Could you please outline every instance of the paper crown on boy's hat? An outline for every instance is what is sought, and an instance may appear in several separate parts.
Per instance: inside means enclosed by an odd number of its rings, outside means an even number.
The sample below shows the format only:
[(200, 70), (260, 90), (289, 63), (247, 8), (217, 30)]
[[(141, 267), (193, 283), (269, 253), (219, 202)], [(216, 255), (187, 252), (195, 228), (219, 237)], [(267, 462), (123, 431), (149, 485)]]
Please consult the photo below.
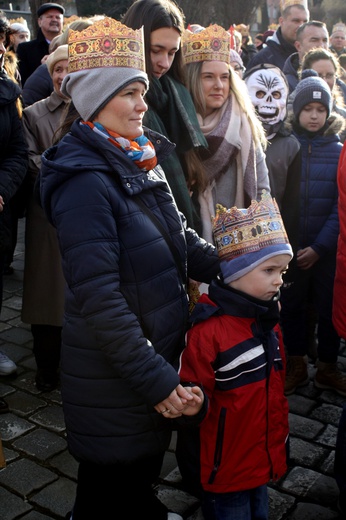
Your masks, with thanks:
[(292, 258), (293, 255), (277, 203), (268, 192), (263, 191), (260, 201), (252, 201), (250, 207), (246, 209), (239, 209), (235, 207), (227, 209), (217, 203), (216, 215), (213, 221), (213, 229), (214, 241), (219, 254), (221, 271), (226, 284), (243, 276), (268, 259), (276, 255), (287, 254)]
[(131, 83), (139, 81), (145, 84), (147, 89), (149, 84), (145, 68), (144, 36), (143, 29), (134, 30), (109, 17), (105, 17), (82, 31), (69, 31), (68, 45), (69, 49), (69, 56), (68, 75), (64, 78), (61, 88), (61, 92), (72, 99), (78, 112), (85, 121), (91, 120), (119, 91)]
[(208, 61), (221, 61), (230, 64), (230, 58), (231, 38), (230, 33), (220, 26), (216, 24), (214, 24), (197, 33), (194, 33), (188, 30), (184, 31), (182, 38), (182, 52), (185, 64)]
[(342, 22), (340, 21), (334, 25), (332, 29), (332, 33), (330, 34), (333, 34), (338, 31), (338, 32), (340, 31), (346, 33), (346, 25)]
[(323, 79), (318, 76), (317, 72), (312, 69), (306, 69), (302, 71), (301, 79), (298, 83), (295, 89), (295, 93), (292, 105), (293, 112), (296, 118), (298, 118), (300, 113), (304, 107), (309, 104), (315, 102), (321, 103), (327, 110), (327, 118), (331, 114), (332, 108), (333, 100), (329, 86)]

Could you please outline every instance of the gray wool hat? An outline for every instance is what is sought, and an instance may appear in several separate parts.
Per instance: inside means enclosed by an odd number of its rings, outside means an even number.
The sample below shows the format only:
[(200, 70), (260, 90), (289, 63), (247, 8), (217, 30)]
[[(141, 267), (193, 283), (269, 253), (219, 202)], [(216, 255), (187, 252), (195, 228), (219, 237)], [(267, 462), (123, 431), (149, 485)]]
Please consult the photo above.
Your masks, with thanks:
[(327, 83), (317, 75), (316, 71), (310, 70), (305, 70), (303, 73), (302, 78), (299, 82), (294, 92), (295, 95), (292, 106), (295, 118), (298, 119), (300, 113), (305, 106), (310, 103), (317, 102), (325, 106), (328, 118), (332, 109), (332, 97), (330, 89)]
[(67, 74), (62, 82), (61, 91), (64, 95), (71, 98), (76, 109), (84, 121), (91, 121), (96, 115), (117, 93), (128, 85), (134, 82), (139, 81), (145, 84), (147, 89), (149, 85), (148, 76), (144, 71), (128, 67), (103, 67), (101, 68), (86, 69)]

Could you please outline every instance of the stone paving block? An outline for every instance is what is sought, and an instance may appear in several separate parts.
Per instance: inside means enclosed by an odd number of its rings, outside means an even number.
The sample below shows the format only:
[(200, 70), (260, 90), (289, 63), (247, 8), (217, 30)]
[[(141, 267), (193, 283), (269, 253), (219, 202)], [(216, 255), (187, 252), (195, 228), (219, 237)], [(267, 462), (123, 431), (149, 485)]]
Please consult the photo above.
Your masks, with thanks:
[(288, 397), (289, 409), (290, 413), (306, 416), (308, 416), (312, 410), (316, 407), (316, 403), (314, 400), (307, 397), (295, 394)]
[(29, 495), (50, 483), (55, 481), (58, 478), (55, 473), (46, 468), (43, 467), (28, 459), (21, 459), (7, 465), (6, 471), (0, 471), (0, 483), (10, 489), (14, 489), (23, 496), (24, 500)]
[(157, 487), (158, 493), (158, 497), (166, 506), (169, 510), (177, 513), (181, 515), (192, 514), (199, 506), (199, 502), (197, 498), (181, 490), (177, 490), (176, 488), (161, 485)]
[(317, 421), (304, 417), (289, 413), (289, 427), (291, 435), (295, 435), (299, 437), (311, 440), (315, 438), (323, 429), (325, 425)]
[(321, 466), (321, 468), (320, 468), (322, 472), (328, 474), (332, 476), (334, 476), (334, 468), (335, 454), (335, 450), (332, 450), (328, 455), (328, 456)]
[(268, 489), (269, 505), (269, 520), (277, 520), (283, 518), (286, 514), (293, 506), (295, 501), (294, 497), (287, 494), (282, 493), (274, 489), (273, 490), (269, 485)]
[(64, 450), (67, 445), (66, 441), (61, 437), (47, 430), (42, 429), (38, 429), (19, 439), (12, 444), (17, 449), (21, 450), (28, 454), (41, 460), (46, 460)]
[(302, 439), (292, 437), (290, 440), (290, 465), (309, 466), (318, 468), (318, 465), (322, 463), (327, 457), (329, 453), (329, 450), (317, 444), (313, 444)]
[[(72, 509), (75, 500), (76, 484), (71, 480), (64, 478), (60, 478), (46, 487), (35, 495), (30, 498), (30, 503), (39, 505), (41, 507), (46, 511), (56, 515), (62, 518), (65, 518), (66, 513)], [(98, 520), (102, 519), (94, 519)]]
[(341, 411), (339, 406), (328, 404), (323, 403), (322, 405), (312, 411), (310, 417), (324, 423), (330, 424), (337, 427), (340, 421)]
[[(18, 327), (11, 327), (11, 328), (0, 333), (0, 340), (6, 342), (14, 343), (17, 345), (22, 345), (26, 343), (31, 340), (32, 340), (32, 336), (30, 332), (22, 328)], [(21, 301), (20, 297), (18, 300)]]
[(24, 419), (18, 417), (10, 412), (0, 416), (0, 425), (1, 437), (3, 441), (12, 440), (28, 432), (34, 428), (34, 424), (30, 423)]
[(327, 508), (323, 508), (315, 505), (311, 503), (299, 503), (295, 511), (289, 516), (287, 520), (337, 520), (335, 519), (341, 520), (338, 513)]
[(286, 490), (300, 498), (307, 498), (312, 497), (317, 498), (320, 504), (336, 504), (339, 493), (335, 479), (312, 470), (297, 466), (290, 470), (281, 485), (282, 489)]
[(63, 474), (67, 477), (77, 480), (78, 464), (77, 462), (67, 450), (65, 450), (60, 454), (54, 457), (50, 461), (50, 466), (56, 468)]
[(22, 305), (22, 297), (19, 295), (15, 295), (8, 299), (6, 299), (6, 306), (18, 311), (21, 311)]
[(57, 432), (62, 432), (66, 430), (65, 426), (63, 412), (62, 407), (53, 405), (51, 406), (47, 406), (31, 416), (32, 420), (39, 425)]
[(31, 414), (40, 408), (47, 407), (46, 401), (21, 391), (17, 391), (12, 395), (8, 396), (6, 399), (10, 408), (11, 412), (15, 413), (21, 416), (25, 417)]
[(19, 497), (1, 487), (0, 488), (0, 494), (1, 520), (12, 520), (25, 513), (32, 510), (32, 506)]
[(331, 447), (334, 448), (336, 444), (337, 431), (337, 427), (335, 427), (331, 425), (327, 425), (327, 427), (321, 433), (317, 438), (316, 440), (320, 443)]
[(4, 397), (9, 395), (14, 392), (15, 392), (15, 388), (14, 388), (8, 384), (3, 384), (1, 381), (0, 384), (0, 397)]

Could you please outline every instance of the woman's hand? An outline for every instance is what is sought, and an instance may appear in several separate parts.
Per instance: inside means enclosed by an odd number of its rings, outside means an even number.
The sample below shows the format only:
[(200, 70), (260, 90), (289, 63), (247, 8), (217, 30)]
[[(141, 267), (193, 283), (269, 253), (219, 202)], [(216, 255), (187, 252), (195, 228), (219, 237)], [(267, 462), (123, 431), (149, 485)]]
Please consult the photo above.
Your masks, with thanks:
[(3, 198), (0, 194), (0, 212), (2, 212), (4, 208), (4, 204), (5, 204), (3, 200)]
[(199, 387), (184, 387), (179, 384), (171, 393), (168, 397), (156, 405), (155, 406), (156, 411), (167, 418), (176, 418), (182, 415), (195, 415), (200, 409), (203, 403), (204, 397), (202, 392)]
[(310, 247), (305, 247), (307, 248), (300, 249), (297, 253), (297, 265), (300, 269), (305, 270), (306, 270), (312, 267), (319, 259), (319, 255)]

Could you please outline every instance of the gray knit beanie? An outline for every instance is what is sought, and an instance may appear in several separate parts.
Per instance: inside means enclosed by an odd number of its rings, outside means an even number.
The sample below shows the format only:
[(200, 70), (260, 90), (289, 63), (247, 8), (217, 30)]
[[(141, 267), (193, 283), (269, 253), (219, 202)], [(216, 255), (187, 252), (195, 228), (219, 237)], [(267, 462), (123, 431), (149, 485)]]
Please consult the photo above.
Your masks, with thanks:
[(128, 67), (103, 67), (101, 68), (86, 69), (67, 74), (64, 79), (61, 86), (61, 92), (66, 96), (71, 98), (76, 109), (84, 121), (92, 121), (99, 111), (121, 90), (131, 83), (138, 81), (143, 82), (148, 89), (149, 84), (147, 74), (143, 71)]
[(293, 109), (295, 118), (298, 119), (301, 111), (308, 103), (318, 102), (325, 106), (327, 113), (327, 119), (332, 111), (332, 97), (330, 89), (327, 83), (317, 75), (316, 71), (307, 69), (303, 71), (302, 78), (299, 82), (294, 92)]
[(149, 85), (148, 77), (145, 71), (144, 28), (134, 30), (111, 18), (105, 17), (80, 31), (69, 30), (68, 41), (69, 53), (68, 72), (63, 81), (61, 87), (62, 94), (71, 98), (76, 109), (84, 121), (92, 121), (95, 117), (116, 94), (131, 83), (139, 81), (143, 83), (148, 89)]

